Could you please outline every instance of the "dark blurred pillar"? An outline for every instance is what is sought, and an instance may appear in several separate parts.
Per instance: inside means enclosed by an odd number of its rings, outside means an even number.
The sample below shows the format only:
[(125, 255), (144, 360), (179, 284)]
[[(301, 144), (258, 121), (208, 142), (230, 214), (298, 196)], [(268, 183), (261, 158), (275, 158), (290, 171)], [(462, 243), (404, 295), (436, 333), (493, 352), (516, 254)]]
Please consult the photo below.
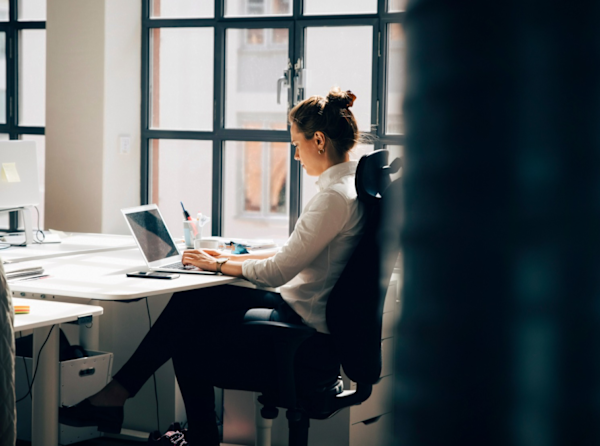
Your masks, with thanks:
[(397, 332), (395, 432), (397, 446), (479, 445), (500, 446), (600, 445), (600, 1), (482, 1), (416, 0), (409, 3), (405, 24), (407, 40), (406, 151), (404, 172), (405, 220), (402, 236), (404, 259), (403, 314)]

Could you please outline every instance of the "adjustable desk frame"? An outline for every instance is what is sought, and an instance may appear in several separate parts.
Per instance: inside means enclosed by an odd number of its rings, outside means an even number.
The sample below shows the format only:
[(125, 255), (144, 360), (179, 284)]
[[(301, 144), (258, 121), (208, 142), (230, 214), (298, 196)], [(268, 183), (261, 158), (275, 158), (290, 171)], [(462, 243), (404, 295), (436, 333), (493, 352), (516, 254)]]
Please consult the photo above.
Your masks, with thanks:
[[(53, 325), (74, 321), (86, 316), (99, 317), (103, 312), (103, 308), (96, 306), (84, 305), (58, 302), (34, 301), (29, 299), (13, 298), (13, 305), (30, 305), (30, 314), (15, 316), (14, 327), (15, 331), (33, 330), (33, 358), (37, 358), (38, 354), (43, 346), (39, 359), (38, 368), (32, 388), (32, 446), (58, 446), (59, 368), (59, 329), (52, 329)], [(42, 345), (47, 340), (46, 345)]]

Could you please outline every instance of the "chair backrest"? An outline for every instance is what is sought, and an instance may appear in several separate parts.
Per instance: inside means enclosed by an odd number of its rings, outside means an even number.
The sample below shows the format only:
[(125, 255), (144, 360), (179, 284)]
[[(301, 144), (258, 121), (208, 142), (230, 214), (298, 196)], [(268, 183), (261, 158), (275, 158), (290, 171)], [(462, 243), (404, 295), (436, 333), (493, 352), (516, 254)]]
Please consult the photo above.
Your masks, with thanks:
[(349, 378), (358, 383), (373, 384), (378, 380), (381, 372), (381, 337), (383, 305), (391, 273), (389, 262), (380, 260), (383, 252), (387, 258), (397, 257), (398, 249), (382, 249), (385, 245), (382, 216), (384, 207), (394, 206), (401, 207), (401, 203), (392, 203), (400, 198), (400, 180), (396, 180), (391, 187), (389, 175), (400, 168), (400, 163), (396, 162), (388, 167), (388, 153), (385, 149), (367, 154), (362, 157), (357, 168), (356, 185), (359, 200), (364, 203), (367, 216), (363, 235), (331, 293), (328, 299), (326, 311), (327, 324), (340, 355), (341, 364)]

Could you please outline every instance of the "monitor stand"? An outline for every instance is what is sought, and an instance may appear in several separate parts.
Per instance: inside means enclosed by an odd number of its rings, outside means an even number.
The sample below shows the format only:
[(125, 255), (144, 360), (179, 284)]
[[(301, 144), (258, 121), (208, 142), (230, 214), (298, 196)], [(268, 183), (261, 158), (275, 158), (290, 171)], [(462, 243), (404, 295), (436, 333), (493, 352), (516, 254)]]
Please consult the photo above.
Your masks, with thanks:
[(21, 214), (23, 220), (23, 224), (25, 236), (25, 245), (34, 244), (34, 236), (33, 238), (34, 231), (32, 223), (32, 206), (28, 206), (20, 209), (19, 210)]
[(20, 213), (22, 219), (24, 231), (24, 245), (34, 244), (34, 230), (32, 222), (32, 210), (33, 206), (23, 206), (25, 207), (2, 209), (0, 209), (0, 212), (11, 212), (16, 211)]

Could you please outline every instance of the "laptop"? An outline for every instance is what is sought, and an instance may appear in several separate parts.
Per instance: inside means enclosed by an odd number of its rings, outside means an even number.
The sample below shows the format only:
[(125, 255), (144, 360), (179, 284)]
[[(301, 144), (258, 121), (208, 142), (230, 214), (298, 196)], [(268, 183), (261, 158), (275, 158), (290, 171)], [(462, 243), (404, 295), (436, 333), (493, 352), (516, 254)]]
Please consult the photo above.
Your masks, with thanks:
[(215, 275), (215, 272), (207, 271), (203, 271), (191, 265), (183, 265), (181, 262), (182, 254), (180, 254), (176, 245), (170, 233), (156, 204), (151, 204), (121, 210), (136, 242), (141, 251), (149, 269), (153, 271), (162, 271), (194, 274)]

